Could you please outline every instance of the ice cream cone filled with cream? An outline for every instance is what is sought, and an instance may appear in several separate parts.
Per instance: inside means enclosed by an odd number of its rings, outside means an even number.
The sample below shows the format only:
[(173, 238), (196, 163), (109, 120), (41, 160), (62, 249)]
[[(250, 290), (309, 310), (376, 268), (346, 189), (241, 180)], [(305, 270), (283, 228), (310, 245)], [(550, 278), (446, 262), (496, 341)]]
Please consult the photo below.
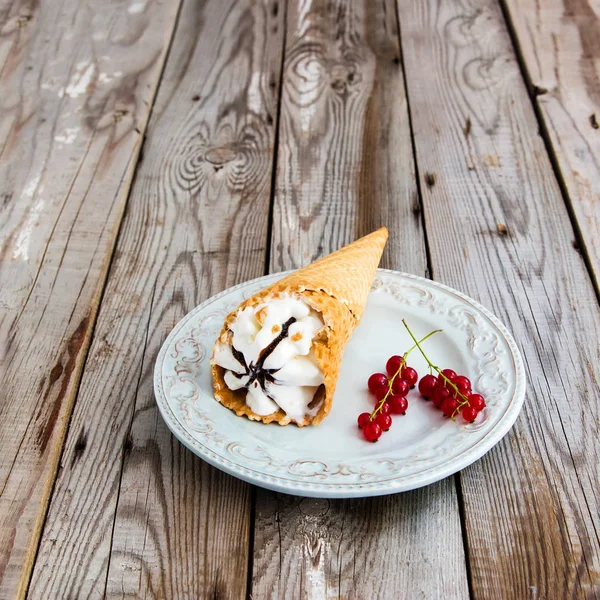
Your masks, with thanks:
[(387, 228), (382, 228), (287, 276), (248, 299), (226, 317), (223, 329), (215, 345), (211, 361), (216, 399), (238, 415), (269, 423), (308, 425), (318, 425), (330, 411), (345, 347), (362, 316), (372, 282), (388, 236)]

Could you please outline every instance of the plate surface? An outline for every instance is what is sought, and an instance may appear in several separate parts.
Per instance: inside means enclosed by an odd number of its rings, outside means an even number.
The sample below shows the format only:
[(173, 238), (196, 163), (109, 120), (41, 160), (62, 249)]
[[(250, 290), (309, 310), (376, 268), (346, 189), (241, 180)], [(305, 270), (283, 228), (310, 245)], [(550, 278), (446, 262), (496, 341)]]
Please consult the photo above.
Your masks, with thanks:
[[(523, 361), (515, 343), (503, 325), (482, 306), (460, 293), (425, 278), (379, 269), (362, 319), (346, 349), (330, 415), (317, 427), (266, 425), (240, 418), (214, 400), (209, 360), (225, 316), (246, 298), (282, 277), (284, 273), (266, 276), (231, 288), (204, 302), (180, 321), (163, 344), (155, 366), (154, 385), (158, 406), (169, 428), (185, 446), (213, 465), (227, 473), (260, 486), (287, 493), (320, 497), (362, 497), (400, 492), (430, 484), (460, 470), (477, 460), (506, 434), (515, 421), (524, 401), (525, 381)], [(382, 371), (389, 356), (402, 353), (413, 344), (401, 322), (404, 317), (419, 339), (434, 329), (444, 329), (423, 344), (430, 359), (442, 368), (451, 368), (472, 379), (474, 390), (484, 395), (488, 405), (473, 424), (448, 420), (413, 389), (409, 395), (409, 407), (405, 416), (395, 416), (392, 428), (375, 445), (364, 441), (355, 423), (359, 413), (371, 410), (372, 403), (365, 386), (370, 373)], [(422, 375), (427, 372), (425, 360), (415, 350), (408, 361)]]

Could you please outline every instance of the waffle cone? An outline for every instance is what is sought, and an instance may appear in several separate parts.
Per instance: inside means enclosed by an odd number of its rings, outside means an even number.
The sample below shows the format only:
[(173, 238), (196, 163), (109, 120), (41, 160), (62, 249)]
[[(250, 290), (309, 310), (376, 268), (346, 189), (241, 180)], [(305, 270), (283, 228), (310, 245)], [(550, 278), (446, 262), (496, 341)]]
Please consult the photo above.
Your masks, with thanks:
[[(237, 313), (247, 307), (259, 305), (284, 295), (298, 295), (322, 315), (325, 326), (313, 341), (312, 348), (324, 377), (324, 399), (318, 413), (313, 417), (307, 417), (297, 426), (318, 425), (330, 411), (345, 347), (362, 315), (376, 270), (388, 236), (386, 227), (381, 229), (289, 275), (246, 300), (226, 318), (220, 339), (227, 341), (229, 334), (229, 325), (235, 320)], [(231, 391), (224, 382), (225, 369), (213, 364), (212, 369), (214, 382), (215, 398), (238, 415), (267, 423), (275, 422), (285, 426), (292, 420), (281, 410), (267, 416), (256, 415), (245, 403), (246, 390)]]

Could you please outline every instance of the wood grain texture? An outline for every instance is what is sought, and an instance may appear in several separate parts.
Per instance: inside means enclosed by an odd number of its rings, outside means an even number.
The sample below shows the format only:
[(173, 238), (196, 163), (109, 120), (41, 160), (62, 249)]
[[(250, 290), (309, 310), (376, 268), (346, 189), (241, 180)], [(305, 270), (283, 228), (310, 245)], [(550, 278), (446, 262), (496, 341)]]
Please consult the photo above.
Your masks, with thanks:
[(177, 3), (151, 3), (134, 12), (117, 1), (94, 0), (83, 2), (39, 3), (32, 0), (0, 3), (0, 299), (0, 561), (0, 599), (24, 595), (35, 552), (107, 269), (152, 101), (177, 13)]
[[(495, 312), (514, 334), (523, 352), (529, 389), (523, 412), (511, 434), (484, 458), (461, 473), (473, 598), (595, 598), (600, 596), (600, 491), (598, 434), (600, 421), (599, 358), (600, 310), (584, 262), (572, 245), (573, 231), (545, 148), (500, 8), (494, 0), (415, 1), (398, 3), (402, 44), (415, 139), (432, 267), (435, 278), (471, 295)], [(421, 77), (424, 64), (430, 77)]]
[(507, 10), (539, 110), (579, 228), (583, 244), (581, 249), (588, 254), (596, 286), (600, 285), (600, 174), (600, 75), (598, 68), (600, 57), (600, 6), (591, 0), (554, 0), (542, 3), (531, 0), (502, 0)]
[(243, 598), (246, 592), (250, 499), (249, 486), (207, 466), (170, 435), (158, 412), (153, 395), (152, 380), (155, 358), (167, 334), (182, 316), (209, 296), (240, 281), (259, 276), (264, 271), (274, 138), (274, 127), (283, 41), (282, 14), (273, 2), (203, 2), (185, 1), (150, 123), (144, 153), (128, 205), (73, 418), (30, 589), (30, 598)]
[[(289, 269), (305, 264), (384, 224), (390, 229), (390, 238), (381, 266), (424, 274), (427, 269), (398, 41), (395, 7), (392, 2), (317, 2), (290, 3), (287, 16), (286, 45), (272, 239), (271, 270)], [(350, 502), (295, 498), (257, 489), (252, 592), (253, 598), (468, 598), (467, 579), (454, 479), (449, 479), (424, 490), (390, 497)]]
[(333, 500), (295, 497), (257, 490), (254, 569), (254, 598), (359, 598), (468, 598), (468, 587), (454, 477), (443, 481), (412, 492), (370, 499), (352, 500)]
[(383, 259), (388, 265), (424, 273), (426, 262), (418, 196), (415, 183), (408, 117), (398, 46), (395, 8), (389, 1), (372, 3), (324, 2), (301, 2), (290, 9), (287, 21), (287, 37), (273, 225), (274, 250), (271, 255), (271, 271), (300, 267), (383, 225), (398, 231), (388, 242)]

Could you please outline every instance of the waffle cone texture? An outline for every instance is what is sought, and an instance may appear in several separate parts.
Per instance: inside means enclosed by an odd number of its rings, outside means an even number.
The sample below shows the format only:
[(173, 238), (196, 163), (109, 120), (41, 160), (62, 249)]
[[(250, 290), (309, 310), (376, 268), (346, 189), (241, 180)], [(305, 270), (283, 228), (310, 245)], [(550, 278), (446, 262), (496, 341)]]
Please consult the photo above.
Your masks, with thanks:
[[(362, 316), (375, 273), (388, 237), (388, 230), (384, 227), (301, 269), (294, 272), (272, 285), (258, 292), (226, 317), (219, 339), (225, 343), (230, 337), (229, 327), (240, 310), (266, 303), (284, 295), (298, 295), (310, 306), (321, 313), (325, 326), (314, 339), (312, 347), (319, 367), (324, 377), (324, 399), (315, 417), (306, 416), (303, 421), (295, 423), (299, 426), (318, 425), (330, 411), (345, 347)], [(287, 425), (293, 421), (281, 410), (266, 416), (257, 415), (246, 404), (246, 389), (231, 391), (224, 382), (225, 369), (212, 363), (215, 399), (238, 415), (266, 423), (276, 422), (280, 425)]]

